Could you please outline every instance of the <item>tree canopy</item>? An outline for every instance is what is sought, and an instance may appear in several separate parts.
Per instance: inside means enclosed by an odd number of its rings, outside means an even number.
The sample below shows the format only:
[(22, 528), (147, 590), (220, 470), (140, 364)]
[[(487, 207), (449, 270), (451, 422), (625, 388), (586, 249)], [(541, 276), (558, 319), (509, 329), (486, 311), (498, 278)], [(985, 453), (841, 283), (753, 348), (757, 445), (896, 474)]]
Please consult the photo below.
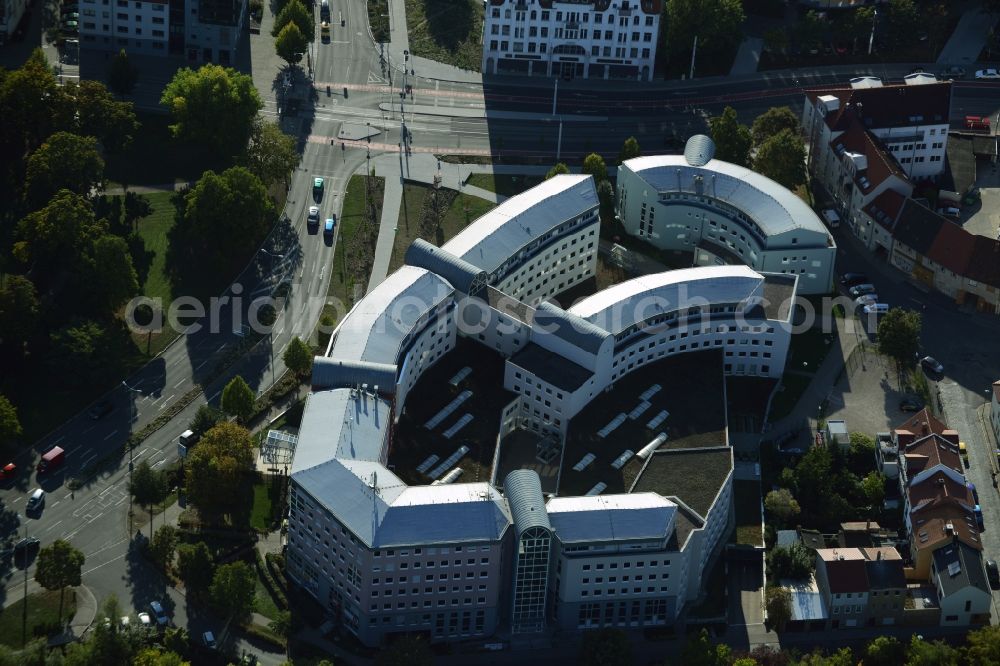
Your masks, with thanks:
[(313, 13), (299, 0), (290, 0), (277, 13), (272, 29), (272, 37), (277, 38), (289, 24), (294, 24), (307, 41), (313, 41), (315, 33), (315, 21)]
[(85, 561), (84, 555), (65, 540), (58, 539), (50, 545), (42, 548), (38, 554), (35, 573), (35, 580), (47, 590), (60, 590), (60, 605), (58, 617), (62, 617), (63, 600), (65, 587), (70, 586), (79, 586), (81, 582), (82, 567)]
[(770, 138), (787, 129), (798, 134), (801, 130), (798, 116), (787, 106), (781, 107), (772, 107), (756, 118), (751, 127), (752, 140), (754, 145), (760, 145)]
[[(275, 47), (277, 55), (291, 65), (300, 62), (308, 46), (309, 40), (296, 23), (290, 22), (285, 25), (275, 39)], [(294, 2), (288, 6), (294, 5)]]
[(75, 135), (68, 132), (57, 132), (51, 136), (28, 158), (26, 177), (27, 198), (32, 208), (39, 208), (47, 202), (60, 190), (68, 190), (78, 195), (89, 197), (92, 191), (100, 186), (103, 180), (104, 163), (97, 150), (97, 142), (95, 138)]
[(8, 346), (21, 344), (29, 339), (36, 327), (39, 320), (40, 311), (37, 291), (33, 283), (24, 276), (16, 275), (11, 275), (6, 278), (6, 284), (0, 288), (0, 343)]
[(9, 445), (22, 434), (22, 427), (18, 418), (16, 409), (6, 396), (0, 394), (0, 446)]
[(185, 487), (188, 497), (199, 509), (213, 513), (222, 512), (233, 507), (241, 501), (239, 491), (243, 483), (244, 475), (253, 469), (254, 451), (249, 432), (244, 428), (231, 422), (223, 422), (210, 429), (188, 455), (185, 461)]
[(777, 182), (787, 188), (792, 190), (806, 182), (806, 173), (805, 164), (806, 152), (802, 136), (793, 130), (784, 129), (766, 139), (763, 143), (756, 147), (753, 164), (755, 170)]
[(770, 627), (777, 628), (780, 632), (791, 618), (791, 594), (787, 588), (776, 586), (768, 586), (765, 590), (765, 609), (767, 616), (767, 623)]
[(124, 48), (122, 48), (111, 61), (108, 72), (108, 84), (110, 89), (121, 95), (130, 93), (138, 80), (139, 73), (137, 68), (131, 63)]
[(283, 360), (286, 366), (297, 375), (302, 377), (307, 375), (312, 371), (313, 355), (312, 351), (307, 344), (298, 337), (294, 337), (290, 342), (283, 354)]
[(127, 241), (122, 237), (108, 234), (100, 237), (95, 240), (90, 251), (85, 258), (85, 269), (83, 273), (88, 285), (88, 290), (99, 312), (110, 313), (118, 309), (125, 301), (139, 293), (138, 277), (133, 263), (131, 250)]
[(256, 575), (250, 566), (246, 562), (237, 561), (232, 563), (220, 565), (215, 571), (210, 588), (210, 599), (217, 610), (224, 615), (233, 617), (236, 621), (241, 621), (250, 616), (255, 606)]
[(605, 161), (602, 156), (596, 153), (591, 153), (584, 158), (582, 169), (582, 173), (592, 175), (596, 185), (607, 179), (607, 169)]
[(668, 0), (666, 7), (666, 42), (670, 57), (686, 64), (690, 61), (695, 37), (697, 36), (698, 55), (696, 61), (696, 72), (698, 61), (711, 60), (734, 49), (742, 40), (742, 25), (745, 19), (741, 0)]
[(878, 324), (876, 338), (880, 351), (893, 359), (899, 367), (910, 367), (914, 362), (920, 346), (919, 340), (922, 323), (922, 318), (919, 312), (898, 307), (894, 307), (884, 314)]
[(150, 535), (151, 541), (153, 536), (152, 505), (161, 501), (166, 497), (167, 491), (166, 475), (162, 472), (151, 468), (147, 461), (143, 460), (134, 469), (130, 486), (130, 491), (138, 504), (146, 506), (150, 514)]
[(171, 113), (175, 122), (170, 126), (176, 137), (186, 141), (207, 145), (236, 154), (245, 146), (255, 117), (264, 106), (250, 76), (240, 73), (234, 69), (212, 64), (207, 64), (197, 69), (183, 68), (177, 72), (165, 88), (160, 101)]
[(554, 165), (546, 174), (545, 179), (549, 179), (557, 175), (567, 174), (571, 173), (569, 168), (564, 162), (559, 162)]
[(210, 551), (202, 540), (194, 544), (180, 544), (177, 548), (177, 570), (180, 577), (184, 582), (188, 593), (197, 597), (205, 595), (209, 589), (214, 575), (215, 563)]
[(638, 142), (634, 136), (629, 136), (624, 142), (619, 155), (619, 164), (620, 164), (627, 160), (641, 156), (641, 151)]
[(253, 391), (241, 376), (235, 376), (223, 389), (221, 400), (221, 407), (224, 412), (237, 418), (240, 422), (245, 423), (253, 411), (255, 399), (255, 395)]
[(764, 507), (770, 515), (778, 520), (781, 524), (786, 525), (800, 513), (801, 509), (798, 503), (787, 488), (779, 488), (779, 489), (771, 491), (766, 495), (764, 502)]
[(584, 632), (578, 662), (582, 666), (630, 666), (632, 662), (632, 652), (630, 639), (623, 630), (612, 628), (603, 628)]
[(289, 175), (299, 163), (300, 156), (296, 149), (295, 139), (281, 130), (277, 123), (258, 121), (253, 126), (247, 148), (242, 159), (242, 164), (266, 185), (272, 185), (278, 183), (288, 183)]
[(18, 225), (13, 253), (16, 258), (28, 267), (39, 261), (38, 271), (56, 273), (79, 266), (82, 257), (81, 249), (91, 247), (94, 241), (108, 231), (106, 221), (96, 220), (90, 203), (80, 195), (63, 189), (43, 207), (22, 219)]
[(783, 579), (807, 579), (815, 567), (814, 552), (799, 542), (789, 546), (775, 546), (767, 555), (768, 578), (777, 581)]
[(749, 162), (749, 156), (752, 140), (750, 129), (739, 123), (736, 112), (732, 107), (726, 106), (721, 115), (709, 118), (709, 125), (711, 136), (715, 145), (715, 158), (742, 166), (747, 166)]

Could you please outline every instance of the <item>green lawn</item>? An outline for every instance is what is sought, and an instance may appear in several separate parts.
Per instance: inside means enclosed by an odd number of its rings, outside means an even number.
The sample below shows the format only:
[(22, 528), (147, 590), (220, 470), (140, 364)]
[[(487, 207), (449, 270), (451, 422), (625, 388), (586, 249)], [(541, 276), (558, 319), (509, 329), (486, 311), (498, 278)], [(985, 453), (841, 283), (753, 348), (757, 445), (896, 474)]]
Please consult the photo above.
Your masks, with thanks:
[[(406, 250), (413, 241), (420, 236), (420, 222), (424, 205), (433, 191), (432, 186), (407, 182), (404, 186), (392, 255), (389, 267), (390, 273), (402, 265)], [(438, 234), (433, 238), (427, 238), (430, 242), (440, 245), (450, 239), (470, 223), (490, 210), (496, 205), (491, 202), (459, 192), (441, 217)], [(441, 190), (441, 192), (451, 194), (452, 190)]]
[(255, 611), (271, 620), (275, 620), (280, 612), (272, 597), (260, 577), (256, 577), (255, 600)]
[(760, 505), (761, 499), (759, 482), (755, 481), (744, 481), (738, 480), (733, 482), (733, 487), (736, 523), (736, 539), (737, 543), (757, 546), (762, 545), (763, 541)]
[(478, 187), (508, 197), (519, 194), (542, 182), (545, 178), (541, 176), (522, 176), (514, 175), (479, 173), (470, 175), (466, 181), (467, 185)]
[[(164, 311), (169, 307), (173, 297), (172, 286), (166, 269), (167, 235), (173, 227), (175, 209), (171, 201), (174, 192), (163, 191), (143, 195), (150, 203), (153, 213), (139, 222), (139, 233), (145, 244), (146, 251), (152, 254), (150, 267), (145, 281), (141, 287), (141, 293), (151, 298), (160, 298)], [(150, 335), (134, 334), (133, 338), (138, 348), (152, 356), (158, 354), (180, 334), (165, 325), (163, 332)]]
[[(354, 237), (362, 223), (365, 205), (365, 176), (355, 175), (350, 178), (344, 197), (342, 213), (338, 221), (338, 234), (328, 290), (328, 302), (324, 309), (324, 314), (329, 314), (336, 320), (337, 316), (346, 313), (353, 304), (353, 294), (355, 281), (365, 286), (370, 275), (357, 276), (349, 274), (346, 264), (346, 239)], [(381, 209), (381, 201), (377, 201), (376, 218), (379, 214)], [(339, 308), (330, 304), (331, 301), (338, 301), (342, 304)], [(374, 179), (381, 183), (381, 178)], [(380, 186), (377, 191), (383, 191)]]
[(795, 334), (791, 339), (786, 368), (790, 370), (812, 373), (816, 372), (835, 342), (835, 333), (823, 333), (819, 328), (810, 328), (809, 330)]
[(480, 71), (482, 56), (481, 34), (483, 30), (484, 14), (484, 4), (477, 0), (405, 0), (410, 50), (413, 55), (424, 57), (472, 71)]
[(813, 377), (787, 373), (782, 377), (781, 386), (773, 399), (769, 416), (769, 420), (773, 422), (790, 414), (811, 381)]
[[(59, 628), (59, 592), (45, 591), (27, 596), (27, 616), (28, 626), (27, 637), (29, 641), (37, 635), (48, 635), (48, 628)], [(24, 600), (19, 600), (12, 605), (0, 611), (0, 644), (18, 648), (22, 647), (23, 618)], [(68, 622), (74, 616), (76, 608), (75, 592), (71, 589), (65, 591), (63, 607), (63, 621)]]
[(130, 185), (158, 185), (197, 180), (205, 169), (225, 169), (232, 161), (228, 156), (224, 157), (198, 146), (179, 143), (172, 138), (169, 127), (171, 120), (170, 115), (139, 110), (135, 112), (141, 128), (136, 132), (131, 147), (119, 154), (107, 155), (105, 173), (110, 186), (125, 184)]
[(253, 485), (253, 503), (250, 516), (250, 524), (252, 528), (261, 531), (267, 531), (271, 529), (274, 506), (275, 495), (279, 492), (279, 487), (272, 483), (266, 481)]

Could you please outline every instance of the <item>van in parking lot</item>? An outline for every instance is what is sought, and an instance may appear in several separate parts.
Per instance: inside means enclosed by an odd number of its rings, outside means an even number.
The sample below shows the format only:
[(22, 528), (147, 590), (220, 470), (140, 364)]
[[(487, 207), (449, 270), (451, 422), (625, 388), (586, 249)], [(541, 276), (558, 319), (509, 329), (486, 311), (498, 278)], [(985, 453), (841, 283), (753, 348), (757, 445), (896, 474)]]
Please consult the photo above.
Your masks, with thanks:
[(831, 229), (835, 229), (839, 227), (840, 223), (840, 218), (837, 212), (832, 209), (824, 209), (821, 213), (824, 220)]

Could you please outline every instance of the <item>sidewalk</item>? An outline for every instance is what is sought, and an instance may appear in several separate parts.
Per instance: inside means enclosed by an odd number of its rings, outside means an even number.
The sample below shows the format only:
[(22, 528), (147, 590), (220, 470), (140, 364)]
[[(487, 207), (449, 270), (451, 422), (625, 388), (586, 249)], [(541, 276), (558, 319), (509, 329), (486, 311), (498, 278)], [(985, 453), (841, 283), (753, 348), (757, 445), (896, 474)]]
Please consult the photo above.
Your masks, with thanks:
[[(464, 70), (455, 66), (416, 56), (410, 55), (407, 68), (416, 76), (449, 82), (482, 84), (482, 75), (478, 72)], [(409, 46), (405, 6), (404, 0), (389, 0), (390, 41), (386, 46), (390, 66), (401, 72), (403, 68), (405, 59), (404, 51), (409, 51)]]
[(738, 50), (730, 71), (730, 76), (736, 76), (752, 74), (756, 73), (758, 67), (764, 40), (758, 37), (746, 36), (743, 40)]
[(940, 65), (967, 65), (975, 62), (988, 41), (990, 32), (996, 21), (989, 13), (976, 5), (980, 4), (965, 2), (965, 10), (952, 34), (941, 51), (936, 62)]

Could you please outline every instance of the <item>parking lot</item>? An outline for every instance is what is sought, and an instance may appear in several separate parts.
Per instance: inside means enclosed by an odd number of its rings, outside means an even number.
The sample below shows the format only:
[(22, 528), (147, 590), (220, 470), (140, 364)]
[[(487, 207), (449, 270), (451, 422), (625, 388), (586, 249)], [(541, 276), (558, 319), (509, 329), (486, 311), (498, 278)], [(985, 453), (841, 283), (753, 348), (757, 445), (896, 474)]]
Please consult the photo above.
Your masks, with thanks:
[(727, 568), (728, 599), (727, 620), (730, 625), (747, 625), (762, 624), (764, 620), (763, 603), (763, 562), (759, 552), (735, 551), (741, 554), (746, 553), (746, 560), (739, 556), (730, 556), (726, 564)]

